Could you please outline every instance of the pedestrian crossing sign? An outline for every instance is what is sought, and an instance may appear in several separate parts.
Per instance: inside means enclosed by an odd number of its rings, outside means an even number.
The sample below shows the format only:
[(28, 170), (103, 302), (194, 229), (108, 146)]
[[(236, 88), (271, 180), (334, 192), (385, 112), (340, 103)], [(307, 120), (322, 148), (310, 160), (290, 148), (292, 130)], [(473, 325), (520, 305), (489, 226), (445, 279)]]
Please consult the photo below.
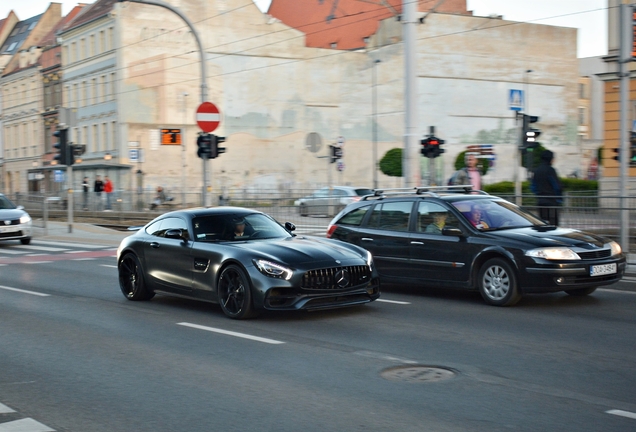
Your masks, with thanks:
[(523, 99), (523, 91), (518, 89), (510, 89), (509, 96), (509, 106), (510, 110), (519, 111), (523, 109), (524, 100)]

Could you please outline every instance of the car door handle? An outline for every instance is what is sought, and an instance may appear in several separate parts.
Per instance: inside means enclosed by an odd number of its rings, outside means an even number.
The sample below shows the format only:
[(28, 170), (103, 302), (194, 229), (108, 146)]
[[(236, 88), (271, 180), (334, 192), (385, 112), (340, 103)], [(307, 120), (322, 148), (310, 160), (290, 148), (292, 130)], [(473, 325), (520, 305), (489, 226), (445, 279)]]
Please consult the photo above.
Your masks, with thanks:
[(424, 242), (416, 241), (412, 241), (409, 243), (416, 245), (424, 245)]
[(373, 239), (371, 238), (361, 238), (361, 241), (373, 241)]
[(153, 248), (159, 248), (159, 243), (157, 242), (151, 242), (150, 245)]

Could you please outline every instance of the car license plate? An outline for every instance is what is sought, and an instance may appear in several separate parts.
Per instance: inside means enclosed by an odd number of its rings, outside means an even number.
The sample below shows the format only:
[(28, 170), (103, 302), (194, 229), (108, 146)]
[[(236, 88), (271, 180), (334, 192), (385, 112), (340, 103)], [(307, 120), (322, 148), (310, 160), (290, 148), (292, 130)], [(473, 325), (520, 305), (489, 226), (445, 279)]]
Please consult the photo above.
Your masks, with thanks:
[(4, 227), (0, 228), (0, 233), (5, 233), (19, 231), (19, 227)]
[(617, 264), (615, 263), (611, 263), (613, 264), (608, 264), (591, 266), (590, 269), (590, 276), (598, 276), (602, 275), (613, 274), (617, 272)]

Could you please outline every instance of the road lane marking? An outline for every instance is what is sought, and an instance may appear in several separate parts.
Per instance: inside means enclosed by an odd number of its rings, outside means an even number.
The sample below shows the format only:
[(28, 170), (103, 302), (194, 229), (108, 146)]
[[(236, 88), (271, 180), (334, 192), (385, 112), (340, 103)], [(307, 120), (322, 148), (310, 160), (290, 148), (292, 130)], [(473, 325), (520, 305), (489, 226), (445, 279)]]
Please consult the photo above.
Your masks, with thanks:
[(38, 240), (38, 241), (34, 242), (39, 245), (40, 244), (56, 246), (83, 248), (86, 249), (100, 249), (112, 247), (107, 245), (95, 245), (80, 243), (53, 242), (50, 242)]
[(39, 296), (51, 296), (48, 294), (40, 293), (36, 292), (19, 289), (0, 285), (0, 289), (1, 289), (18, 292), (28, 294)]
[(73, 261), (82, 261), (95, 260), (95, 258), (76, 258), (78, 259), (73, 259)]
[(85, 253), (88, 251), (82, 250), (76, 250), (72, 251), (67, 251), (64, 253), (69, 254), (74, 254)]
[(52, 261), (31, 261), (27, 262), (22, 263), (24, 264), (44, 264), (54, 262)]
[(116, 268), (114, 269), (119, 268), (115, 265), (107, 265), (101, 264), (100, 266), (111, 268)]
[(14, 410), (5, 405), (0, 403), (0, 414), (3, 414), (15, 412)]
[(49, 427), (30, 418), (21, 419), (13, 421), (0, 424), (0, 432), (57, 432), (53, 429), (49, 428)]
[(246, 334), (229, 331), (190, 323), (185, 322), (177, 323), (179, 325), (193, 328), (208, 331), (231, 336), (252, 340), (270, 344), (284, 344), (285, 342), (275, 340)]
[(378, 302), (382, 302), (396, 304), (407, 305), (411, 304), (410, 302), (398, 301), (389, 300), (383, 299), (379, 299), (375, 300)]
[(23, 255), (28, 253), (27, 251), (11, 250), (3, 248), (4, 249), (0, 249), (0, 253), (2, 254), (15, 255)]
[(51, 247), (35, 245), (21, 245), (19, 246), (13, 246), (17, 249), (38, 250), (52, 252), (56, 252), (69, 250), (67, 248)]
[(630, 294), (636, 294), (636, 292), (632, 291), (620, 290), (604, 288), (600, 288), (599, 291), (609, 292), (613, 293)]
[(632, 419), (636, 419), (636, 413), (620, 410), (609, 410), (605, 412), (609, 414), (610, 414), (624, 417)]

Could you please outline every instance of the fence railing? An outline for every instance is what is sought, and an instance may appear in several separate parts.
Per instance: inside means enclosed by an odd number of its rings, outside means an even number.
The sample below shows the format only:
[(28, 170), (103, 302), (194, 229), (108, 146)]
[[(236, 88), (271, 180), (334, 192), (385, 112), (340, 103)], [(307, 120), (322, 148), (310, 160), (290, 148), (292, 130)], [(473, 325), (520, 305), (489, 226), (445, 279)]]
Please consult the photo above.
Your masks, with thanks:
[[(100, 197), (91, 192), (86, 196), (80, 191), (74, 193), (74, 220), (78, 222), (86, 221), (90, 223), (116, 224), (138, 221), (140, 225), (169, 210), (201, 206), (201, 194), (195, 192), (172, 194), (173, 200), (165, 202), (156, 207), (152, 205), (155, 195), (152, 191), (137, 192), (119, 191), (112, 194), (108, 211), (105, 193)], [(624, 208), (630, 212), (629, 241), (628, 252), (636, 253), (636, 197), (609, 196), (586, 193), (570, 193), (563, 196), (563, 205), (559, 207), (560, 215), (560, 226), (590, 231), (619, 241), (621, 229), (621, 213)], [(265, 212), (281, 222), (289, 221), (297, 226), (299, 232), (320, 235), (324, 235), (330, 220), (343, 206), (337, 204), (317, 207), (307, 204), (303, 211), (295, 200), (308, 195), (313, 191), (302, 190), (274, 191), (243, 191), (237, 190), (223, 197), (218, 196), (211, 200), (213, 205), (228, 205), (251, 208)], [(33, 218), (35, 226), (46, 228), (46, 222), (49, 217), (63, 218), (66, 214), (68, 201), (62, 197), (38, 194), (20, 195), (13, 197), (16, 203), (24, 206)], [(522, 207), (536, 215), (539, 215), (535, 195), (524, 195), (518, 198)], [(510, 195), (498, 195), (512, 202), (517, 202), (517, 197)]]

